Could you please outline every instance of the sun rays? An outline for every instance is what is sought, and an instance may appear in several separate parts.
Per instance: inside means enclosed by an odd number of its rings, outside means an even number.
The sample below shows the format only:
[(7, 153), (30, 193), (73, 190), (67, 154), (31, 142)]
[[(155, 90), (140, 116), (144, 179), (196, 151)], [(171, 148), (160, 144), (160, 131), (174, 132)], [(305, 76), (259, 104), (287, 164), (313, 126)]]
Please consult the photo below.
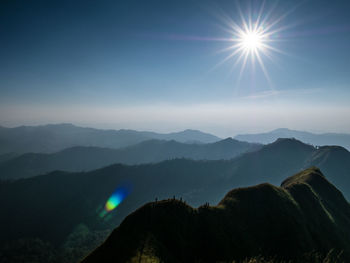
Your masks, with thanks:
[(258, 11), (254, 12), (250, 9), (244, 13), (237, 2), (236, 6), (237, 14), (235, 17), (240, 19), (233, 19), (226, 15), (223, 19), (226, 25), (225, 30), (231, 36), (226, 40), (231, 44), (219, 52), (229, 53), (224, 59), (215, 66), (216, 67), (233, 60), (233, 69), (240, 65), (239, 76), (238, 80), (241, 78), (246, 69), (249, 59), (253, 68), (258, 64), (268, 82), (271, 84), (269, 74), (264, 62), (265, 59), (269, 59), (273, 61), (273, 57), (274, 53), (285, 53), (274, 45), (274, 42), (281, 41), (280, 33), (290, 27), (287, 25), (281, 25), (284, 18), (290, 14), (294, 10), (291, 10), (279, 16), (273, 16), (276, 6), (275, 4), (271, 8), (267, 9), (265, 5), (265, 1), (263, 1), (259, 7), (258, 5)]

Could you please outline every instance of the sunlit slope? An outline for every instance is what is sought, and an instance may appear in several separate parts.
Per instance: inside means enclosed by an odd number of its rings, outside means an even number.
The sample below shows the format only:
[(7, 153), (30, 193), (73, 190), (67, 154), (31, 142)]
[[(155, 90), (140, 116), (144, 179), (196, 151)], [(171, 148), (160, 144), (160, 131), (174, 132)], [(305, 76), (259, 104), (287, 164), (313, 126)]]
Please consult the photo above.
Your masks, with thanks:
[(171, 199), (158, 202), (148, 203), (127, 217), (119, 227), (115, 229), (108, 239), (97, 249), (83, 261), (84, 263), (101, 262), (147, 262), (150, 258), (158, 262), (225, 262), (252, 257), (260, 255), (277, 259), (290, 260), (303, 260), (307, 263), (307, 253), (318, 253), (325, 256), (330, 250), (343, 251), (343, 258), (349, 259), (350, 245), (350, 207), (339, 190), (329, 183), (317, 168), (310, 168), (284, 181), (281, 187), (276, 187), (270, 184), (261, 184), (253, 187), (233, 189), (221, 200), (217, 206), (202, 206), (197, 209), (192, 207), (181, 201)]

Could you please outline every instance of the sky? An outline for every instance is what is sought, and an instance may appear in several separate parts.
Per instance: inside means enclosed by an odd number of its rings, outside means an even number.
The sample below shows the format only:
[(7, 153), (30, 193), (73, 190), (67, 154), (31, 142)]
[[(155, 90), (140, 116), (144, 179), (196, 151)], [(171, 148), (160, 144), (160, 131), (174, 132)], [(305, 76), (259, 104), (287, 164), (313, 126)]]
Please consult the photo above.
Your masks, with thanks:
[[(258, 1), (168, 0), (89, 1), (36, 1), (3, 0), (0, 4), (0, 125), (9, 127), (53, 123), (66, 123), (101, 128), (148, 130), (162, 132), (197, 129), (225, 137), (243, 133), (263, 132), (282, 127), (317, 132), (350, 132), (350, 5), (349, 1), (327, 1), (321, 0), (293, 1)], [(260, 13), (262, 27), (271, 33), (268, 37), (269, 53), (258, 50), (261, 62), (251, 54), (247, 54), (247, 64), (243, 67), (242, 51), (227, 59), (236, 49), (232, 48), (238, 35), (232, 31), (234, 22), (241, 29), (250, 18), (253, 23), (258, 19)]]

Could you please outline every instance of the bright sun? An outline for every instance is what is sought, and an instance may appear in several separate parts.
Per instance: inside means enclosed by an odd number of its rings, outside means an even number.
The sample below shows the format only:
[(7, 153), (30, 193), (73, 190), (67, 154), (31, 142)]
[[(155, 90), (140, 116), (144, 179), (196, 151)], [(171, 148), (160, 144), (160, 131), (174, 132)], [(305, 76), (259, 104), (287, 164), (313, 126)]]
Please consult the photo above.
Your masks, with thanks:
[(243, 61), (242, 67), (240, 72), (240, 76), (241, 75), (247, 63), (248, 58), (250, 57), (253, 64), (257, 61), (261, 67), (267, 79), (269, 79), (268, 74), (263, 62), (262, 55), (269, 56), (269, 51), (279, 51), (270, 45), (271, 40), (270, 37), (273, 31), (269, 31), (270, 27), (269, 26), (265, 27), (258, 21), (254, 24), (250, 21), (248, 22), (244, 22), (242, 28), (235, 24), (233, 26), (233, 36), (231, 40), (234, 44), (228, 48), (233, 51), (227, 58), (239, 56), (234, 60), (236, 60), (235, 65), (242, 61)]
[(261, 54), (267, 55), (268, 50), (274, 49), (269, 45), (270, 40), (269, 37), (271, 33), (263, 29), (262, 25), (255, 24), (254, 27), (251, 23), (247, 23), (242, 27), (235, 26), (235, 30), (232, 40), (235, 44), (230, 48), (234, 50), (233, 51), (232, 55), (240, 54), (238, 61), (242, 59), (245, 66), (247, 58), (251, 57), (253, 61), (257, 59), (259, 63), (263, 67), (261, 56)]
[(260, 50), (258, 49), (262, 49), (263, 45), (263, 37), (257, 32), (253, 31), (243, 32), (239, 39), (240, 40), (239, 42), (244, 50), (251, 52), (256, 52)]
[(230, 46), (221, 51), (231, 51), (218, 65), (222, 64), (230, 59), (234, 60), (234, 67), (239, 64), (241, 64), (241, 68), (238, 79), (240, 79), (249, 59), (250, 59), (252, 65), (259, 64), (268, 81), (270, 82), (267, 70), (263, 61), (265, 56), (272, 61), (273, 57), (271, 53), (275, 52), (285, 54), (272, 44), (280, 40), (279, 33), (289, 27), (287, 26), (280, 26), (279, 24), (291, 11), (276, 17), (272, 18), (273, 7), (270, 11), (264, 12), (265, 1), (263, 2), (258, 12), (248, 12), (245, 16), (242, 12), (239, 5), (237, 5), (238, 14), (241, 19), (239, 24), (229, 17), (225, 17), (224, 21), (228, 25), (227, 31), (231, 34), (231, 38), (227, 39), (231, 44)]

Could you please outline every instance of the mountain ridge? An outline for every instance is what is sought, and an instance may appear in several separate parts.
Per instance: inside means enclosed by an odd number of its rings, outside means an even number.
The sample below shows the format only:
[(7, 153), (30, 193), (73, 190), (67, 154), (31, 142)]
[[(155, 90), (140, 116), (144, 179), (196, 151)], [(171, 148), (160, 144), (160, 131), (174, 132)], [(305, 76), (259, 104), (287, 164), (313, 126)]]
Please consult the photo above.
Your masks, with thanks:
[[(92, 232), (101, 230), (106, 231), (119, 224), (130, 213), (147, 202), (175, 197), (180, 198), (192, 206), (196, 207), (206, 202), (216, 204), (222, 199), (222, 195), (234, 188), (245, 187), (267, 182), (273, 185), (278, 185), (287, 177), (307, 167), (318, 165), (329, 181), (342, 191), (345, 196), (350, 200), (350, 182), (349, 178), (350, 164), (350, 153), (343, 148), (329, 147), (321, 149), (290, 139), (282, 139), (273, 144), (264, 146), (259, 150), (241, 155), (231, 160), (207, 161), (199, 161), (184, 159), (174, 159), (152, 164), (130, 165), (115, 164), (110, 166), (87, 172), (70, 173), (66, 172), (54, 172), (47, 174), (9, 182), (0, 181), (0, 210), (3, 214), (0, 218), (0, 247), (4, 242), (18, 239), (22, 237), (37, 238), (50, 243), (55, 247), (60, 247), (79, 224), (83, 224)], [(107, 200), (117, 187), (126, 183), (132, 186), (132, 192), (116, 209), (109, 214), (106, 220), (102, 220), (99, 213)], [(316, 201), (318, 196), (313, 196)], [(313, 209), (311, 204), (309, 210)], [(58, 208), (61, 212), (57, 213)]]
[(71, 172), (87, 171), (97, 169), (115, 163), (122, 163), (131, 165), (135, 164), (150, 163), (155, 163), (169, 159), (182, 158), (187, 158), (196, 160), (205, 159), (209, 160), (230, 159), (249, 151), (258, 150), (261, 146), (257, 144), (252, 144), (235, 140), (231, 138), (216, 142), (205, 144), (194, 144), (180, 143), (174, 140), (159, 140), (155, 139), (144, 141), (134, 145), (119, 149), (102, 148), (91, 146), (77, 146), (65, 149), (59, 152), (51, 154), (39, 153), (27, 153), (8, 160), (4, 160), (0, 165), (0, 179), (13, 179), (24, 178), (47, 173), (54, 170), (63, 170)]
[(350, 134), (340, 133), (325, 133), (317, 134), (309, 132), (288, 129), (286, 128), (279, 128), (269, 132), (252, 134), (240, 134), (233, 137), (238, 140), (243, 141), (259, 143), (266, 144), (271, 143), (277, 139), (283, 137), (294, 138), (304, 142), (304, 143), (308, 143), (317, 146), (333, 145), (337, 145), (341, 146), (350, 150)]
[[(343, 251), (343, 259), (349, 259), (350, 253), (350, 206), (339, 191), (325, 179), (318, 168), (310, 168), (285, 180), (279, 188), (267, 183), (245, 188), (234, 189), (227, 193), (217, 206), (210, 206), (206, 205), (195, 208), (189, 206), (184, 202), (170, 199), (146, 204), (128, 216), (112, 233), (105, 242), (82, 261), (82, 263), (107, 262), (114, 260), (121, 262), (148, 262), (147, 259), (152, 259), (156, 262), (217, 262), (239, 260), (246, 258), (260, 256), (282, 260), (290, 260), (294, 262), (306, 259), (308, 254), (315, 251), (325, 256), (330, 250)], [(331, 200), (341, 201), (341, 210), (337, 212), (338, 204)], [(317, 222), (311, 219), (314, 215), (318, 216)], [(302, 201), (301, 196), (308, 197)], [(313, 204), (314, 210), (308, 208)]]
[(130, 130), (111, 130), (113, 129), (106, 130), (86, 127), (81, 127), (65, 123), (67, 124), (51, 124), (36, 126), (21, 126), (13, 128), (8, 128), (2, 127), (0, 130), (0, 142), (3, 146), (0, 150), (0, 154), (12, 152), (19, 153), (33, 152), (38, 153), (50, 153), (74, 146), (93, 146), (113, 148), (120, 148), (132, 145), (146, 140), (153, 139), (176, 140), (180, 142), (194, 141), (196, 140), (205, 143), (211, 143), (220, 140), (220, 138), (210, 134), (195, 130), (188, 130), (164, 134), (154, 132)]

